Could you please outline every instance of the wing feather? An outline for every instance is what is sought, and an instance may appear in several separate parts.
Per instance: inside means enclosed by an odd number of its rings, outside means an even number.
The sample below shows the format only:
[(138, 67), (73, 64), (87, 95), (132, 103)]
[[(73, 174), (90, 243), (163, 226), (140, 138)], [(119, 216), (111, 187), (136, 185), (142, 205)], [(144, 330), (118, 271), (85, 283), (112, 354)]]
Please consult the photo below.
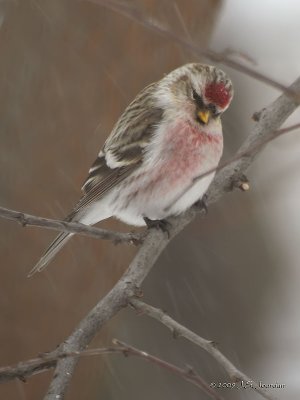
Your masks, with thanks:
[(89, 170), (89, 174), (82, 188), (83, 196), (67, 219), (72, 220), (76, 214), (92, 203), (98, 200), (111, 189), (121, 182), (127, 177), (142, 163), (144, 152), (163, 116), (163, 109), (157, 107), (152, 94), (157, 84), (155, 83), (145, 88), (126, 109), (118, 121), (104, 145), (97, 158)]

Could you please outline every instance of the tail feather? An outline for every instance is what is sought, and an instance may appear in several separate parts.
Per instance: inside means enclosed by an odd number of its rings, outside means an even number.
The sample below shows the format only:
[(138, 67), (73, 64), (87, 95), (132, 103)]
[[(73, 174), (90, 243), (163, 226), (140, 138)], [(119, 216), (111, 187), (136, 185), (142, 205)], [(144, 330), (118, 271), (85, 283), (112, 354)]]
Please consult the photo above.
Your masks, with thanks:
[(48, 264), (52, 259), (61, 249), (73, 235), (72, 233), (62, 232), (56, 238), (50, 245), (43, 256), (42, 257), (29, 273), (27, 277), (30, 277), (37, 272), (41, 272)]

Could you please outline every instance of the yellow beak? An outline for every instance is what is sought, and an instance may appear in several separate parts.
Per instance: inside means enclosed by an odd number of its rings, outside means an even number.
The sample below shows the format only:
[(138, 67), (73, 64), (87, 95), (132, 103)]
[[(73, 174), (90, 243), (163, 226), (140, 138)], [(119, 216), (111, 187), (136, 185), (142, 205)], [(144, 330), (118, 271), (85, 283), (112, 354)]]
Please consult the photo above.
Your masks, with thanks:
[(198, 114), (197, 114), (201, 122), (204, 122), (202, 123), (207, 124), (209, 122), (210, 116), (210, 111), (208, 110), (204, 111), (199, 111)]

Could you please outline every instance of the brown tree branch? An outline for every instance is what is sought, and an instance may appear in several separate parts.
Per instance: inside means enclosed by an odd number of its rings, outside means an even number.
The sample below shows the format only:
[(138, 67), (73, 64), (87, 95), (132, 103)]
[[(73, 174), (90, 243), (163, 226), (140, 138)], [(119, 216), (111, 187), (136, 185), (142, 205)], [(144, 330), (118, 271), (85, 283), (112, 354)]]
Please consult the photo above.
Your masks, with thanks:
[(65, 352), (59, 352), (55, 350), (51, 352), (42, 354), (36, 358), (21, 362), (15, 365), (0, 368), (0, 383), (7, 382), (16, 379), (26, 382), (27, 378), (55, 367), (58, 360), (69, 358), (80, 357), (95, 356), (107, 354), (122, 354), (127, 357), (130, 356), (136, 356), (156, 365), (163, 369), (167, 370), (176, 375), (193, 384), (209, 395), (212, 399), (219, 400), (223, 400), (223, 398), (197, 374), (194, 372), (193, 368), (189, 367), (184, 369), (178, 367), (171, 363), (165, 361), (144, 351), (138, 349), (116, 339), (112, 340), (116, 346), (112, 347), (91, 349), (81, 351)]
[(84, 0), (98, 5), (103, 6), (126, 17), (135, 22), (141, 25), (147, 29), (169, 40), (178, 44), (191, 52), (197, 56), (203, 57), (215, 63), (219, 63), (251, 77), (279, 90), (284, 93), (293, 100), (299, 104), (300, 102), (300, 97), (299, 93), (264, 74), (254, 69), (244, 65), (232, 59), (228, 58), (226, 51), (219, 53), (207, 48), (202, 48), (195, 44), (191, 40), (183, 38), (183, 37), (167, 29), (159, 22), (149, 18), (138, 9), (127, 3), (114, 0)]
[(115, 232), (99, 228), (88, 226), (80, 223), (63, 221), (40, 217), (9, 209), (0, 206), (0, 217), (3, 218), (19, 222), (23, 227), (28, 226), (34, 226), (59, 231), (69, 232), (89, 236), (95, 238), (112, 241), (116, 244), (121, 243), (140, 244), (142, 241), (143, 234)]
[(212, 398), (218, 400), (223, 400), (223, 398), (214, 390), (198, 375), (194, 372), (193, 368), (189, 367), (183, 369), (176, 366), (159, 358), (148, 353), (137, 349), (127, 344), (116, 339), (114, 339), (114, 343), (118, 345), (122, 346), (126, 349), (125, 354), (138, 356), (144, 358), (145, 360), (171, 372), (176, 375), (177, 375), (200, 388)]
[[(171, 240), (188, 224), (200, 213), (199, 209), (193, 207), (185, 213), (175, 218), (170, 219), (171, 226), (168, 237), (162, 231), (154, 229), (149, 230), (142, 245), (127, 270), (116, 284), (105, 297), (100, 300), (69, 336), (60, 347), (60, 351), (80, 351), (84, 349), (107, 321), (109, 320), (136, 295), (141, 284), (155, 263), (160, 254)], [(240, 148), (239, 152), (247, 152), (248, 149), (258, 145), (272, 132), (276, 131), (297, 107), (297, 101), (283, 93), (266, 108), (262, 110), (260, 116), (251, 133)], [(256, 153), (246, 155), (227, 166), (217, 173), (215, 178), (207, 193), (207, 205), (214, 203), (226, 193), (232, 190), (232, 183), (240, 179), (254, 160)], [(45, 400), (63, 399), (73, 374), (77, 362), (77, 358), (58, 360), (56, 369)], [(300, 77), (288, 89), (296, 94), (300, 89)]]
[(160, 322), (171, 330), (174, 337), (179, 337), (181, 336), (200, 347), (210, 354), (224, 369), (232, 382), (252, 382), (251, 388), (262, 395), (265, 398), (271, 400), (275, 400), (275, 397), (269, 393), (266, 389), (262, 388), (252, 379), (243, 373), (227, 358), (224, 355), (216, 346), (214, 342), (203, 338), (198, 335), (176, 321), (164, 312), (159, 309), (147, 304), (136, 298), (132, 298), (129, 303), (134, 307), (134, 309), (155, 319)]
[(90, 349), (79, 352), (80, 351), (66, 352), (59, 352), (55, 350), (51, 352), (42, 354), (36, 358), (20, 362), (18, 364), (10, 366), (0, 368), (0, 383), (4, 383), (15, 379), (19, 379), (25, 382), (29, 377), (53, 368), (56, 366), (58, 360), (70, 357), (78, 357), (98, 355), (122, 352), (126, 350), (124, 347), (118, 346), (120, 347), (113, 347), (94, 349)]

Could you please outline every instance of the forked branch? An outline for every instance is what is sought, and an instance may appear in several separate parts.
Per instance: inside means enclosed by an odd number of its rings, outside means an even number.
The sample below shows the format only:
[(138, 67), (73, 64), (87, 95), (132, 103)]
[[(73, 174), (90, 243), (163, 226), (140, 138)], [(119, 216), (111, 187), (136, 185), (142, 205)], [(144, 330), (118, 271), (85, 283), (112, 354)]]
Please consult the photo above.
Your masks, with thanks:
[(236, 384), (245, 384), (248, 382), (252, 382), (251, 388), (262, 395), (265, 398), (271, 400), (275, 400), (275, 397), (253, 380), (242, 372), (219, 350), (214, 342), (201, 337), (176, 321), (164, 312), (161, 310), (145, 303), (138, 299), (133, 299), (129, 302), (136, 310), (143, 314), (145, 314), (161, 323), (170, 329), (175, 338), (182, 337), (195, 344), (207, 352), (221, 365), (228, 375), (231, 381)]

